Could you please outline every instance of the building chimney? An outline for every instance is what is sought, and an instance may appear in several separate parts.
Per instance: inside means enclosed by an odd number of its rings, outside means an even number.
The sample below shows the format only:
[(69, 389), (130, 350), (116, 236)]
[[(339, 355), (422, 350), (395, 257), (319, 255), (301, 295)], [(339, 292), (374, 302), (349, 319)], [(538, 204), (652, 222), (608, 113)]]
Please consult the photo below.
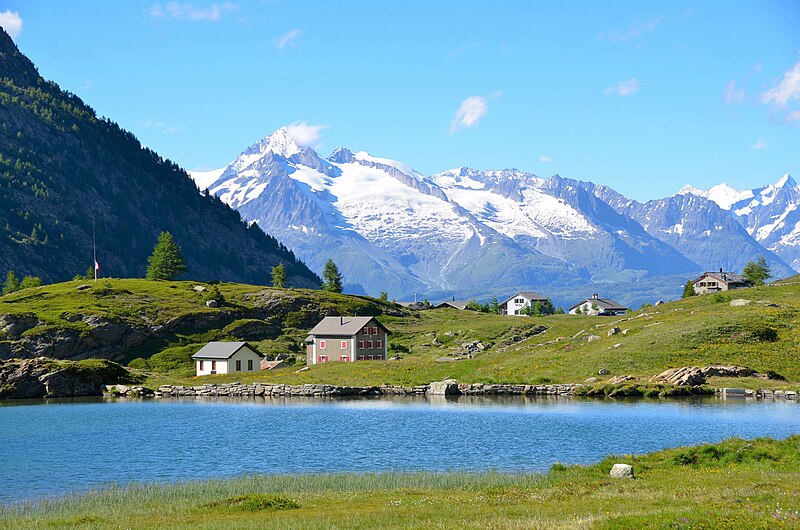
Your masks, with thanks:
[(340, 325), (343, 325), (343, 316), (340, 315)]
[(724, 268), (720, 267), (719, 272), (721, 274), (723, 273), (723, 269)]
[(592, 299), (598, 299), (598, 295), (597, 293), (593, 293), (592, 295)]

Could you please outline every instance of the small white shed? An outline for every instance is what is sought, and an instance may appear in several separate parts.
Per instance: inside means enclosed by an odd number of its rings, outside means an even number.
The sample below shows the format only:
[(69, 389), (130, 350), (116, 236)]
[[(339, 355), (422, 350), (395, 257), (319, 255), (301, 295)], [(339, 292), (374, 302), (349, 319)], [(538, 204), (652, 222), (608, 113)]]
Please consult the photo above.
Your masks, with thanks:
[(241, 372), (251, 372), (260, 370), (260, 361), (265, 356), (245, 342), (210, 342), (191, 357), (195, 362), (197, 376)]

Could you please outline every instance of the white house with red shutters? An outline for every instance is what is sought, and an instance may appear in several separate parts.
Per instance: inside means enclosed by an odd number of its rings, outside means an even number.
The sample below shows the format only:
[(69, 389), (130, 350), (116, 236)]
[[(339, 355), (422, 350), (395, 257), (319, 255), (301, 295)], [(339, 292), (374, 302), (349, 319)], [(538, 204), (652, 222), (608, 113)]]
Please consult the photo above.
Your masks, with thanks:
[(350, 362), (368, 360), (387, 360), (389, 330), (373, 317), (336, 316), (326, 317), (311, 330), (306, 340), (307, 350), (307, 366), (327, 362)]
[(191, 357), (195, 362), (197, 376), (205, 375), (224, 374), (238, 372), (248, 372), (259, 371), (261, 359), (265, 356), (245, 342), (210, 342)]

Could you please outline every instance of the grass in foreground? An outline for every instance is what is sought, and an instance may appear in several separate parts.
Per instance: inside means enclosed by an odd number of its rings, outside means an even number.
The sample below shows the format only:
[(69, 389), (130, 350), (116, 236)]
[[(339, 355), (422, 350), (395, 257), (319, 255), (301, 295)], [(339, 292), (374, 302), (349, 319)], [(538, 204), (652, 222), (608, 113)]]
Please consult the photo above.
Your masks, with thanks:
[[(782, 441), (730, 439), (718, 444), (672, 449), (641, 456), (610, 457), (590, 467), (554, 465), (549, 474), (463, 473), (400, 473), (256, 476), (172, 485), (136, 485), (114, 488), (21, 506), (0, 508), (0, 528), (276, 528), (288, 529), (303, 528), (492, 528), (676, 529), (800, 528), (800, 435)], [(611, 479), (608, 474), (614, 462), (633, 463), (637, 480)]]

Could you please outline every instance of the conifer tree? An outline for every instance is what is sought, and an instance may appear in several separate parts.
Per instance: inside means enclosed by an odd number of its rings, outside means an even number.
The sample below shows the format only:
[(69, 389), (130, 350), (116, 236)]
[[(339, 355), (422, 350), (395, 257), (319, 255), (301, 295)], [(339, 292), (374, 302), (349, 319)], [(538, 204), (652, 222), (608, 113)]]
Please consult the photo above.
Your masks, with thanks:
[(33, 287), (37, 287), (42, 285), (42, 280), (38, 277), (26, 275), (23, 278), (20, 284), (20, 289), (24, 289)]
[(323, 285), (323, 289), (331, 292), (340, 293), (342, 292), (342, 277), (338, 270), (338, 268), (331, 258), (326, 262), (323, 274), (324, 283)]
[(169, 232), (162, 232), (159, 237), (152, 254), (148, 259), (149, 264), (146, 275), (146, 279), (170, 280), (174, 279), (186, 271), (186, 266), (179, 247)]
[(19, 280), (13, 270), (9, 270), (6, 277), (2, 292), (2, 296), (16, 291), (20, 289), (20, 285)]
[(283, 263), (280, 264), (272, 268), (271, 272), (272, 280), (272, 286), (278, 288), (284, 288), (286, 281), (286, 276), (285, 269)]
[(682, 298), (686, 298), (697, 295), (694, 288), (694, 285), (691, 280), (688, 280), (685, 285), (683, 291)]
[(756, 262), (750, 261), (745, 267), (742, 275), (751, 283), (757, 286), (764, 285), (765, 281), (771, 277), (771, 271), (765, 259), (762, 255)]

